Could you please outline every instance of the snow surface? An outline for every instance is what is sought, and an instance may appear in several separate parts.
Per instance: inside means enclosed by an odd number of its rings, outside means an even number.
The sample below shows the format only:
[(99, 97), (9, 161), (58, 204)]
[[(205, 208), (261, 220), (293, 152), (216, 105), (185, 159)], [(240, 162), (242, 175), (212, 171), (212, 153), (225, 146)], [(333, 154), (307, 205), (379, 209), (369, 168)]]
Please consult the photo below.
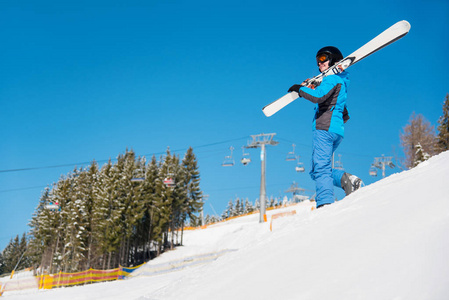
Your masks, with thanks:
[[(259, 224), (257, 214), (217, 224), (206, 229), (185, 232), (184, 246), (166, 253), (135, 271), (132, 278), (126, 280), (75, 287), (41, 291), (29, 290), (5, 293), (4, 299), (46, 299), (50, 300), (101, 299), (167, 300), (184, 299), (356, 299), (389, 299), (393, 300), (412, 299), (449, 299), (449, 152), (445, 152), (411, 170), (396, 174), (365, 187), (336, 203), (318, 210), (311, 210), (312, 204), (308, 202), (268, 212), (268, 223)], [(270, 215), (284, 211), (296, 211), (295, 215), (273, 220), (273, 231), (270, 231)], [(212, 258), (200, 261), (199, 257)]]

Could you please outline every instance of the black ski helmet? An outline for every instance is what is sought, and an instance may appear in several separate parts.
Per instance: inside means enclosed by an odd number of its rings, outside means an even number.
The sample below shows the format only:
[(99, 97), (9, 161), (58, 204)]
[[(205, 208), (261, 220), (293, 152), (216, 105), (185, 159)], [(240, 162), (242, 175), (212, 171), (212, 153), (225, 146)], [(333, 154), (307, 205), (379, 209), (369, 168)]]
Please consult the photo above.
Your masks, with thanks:
[(332, 66), (339, 61), (343, 59), (343, 56), (339, 49), (333, 46), (327, 46), (322, 48), (317, 52), (316, 57), (317, 59), (317, 61), (319, 56), (323, 55), (323, 54), (327, 56), (329, 60), (329, 66)]

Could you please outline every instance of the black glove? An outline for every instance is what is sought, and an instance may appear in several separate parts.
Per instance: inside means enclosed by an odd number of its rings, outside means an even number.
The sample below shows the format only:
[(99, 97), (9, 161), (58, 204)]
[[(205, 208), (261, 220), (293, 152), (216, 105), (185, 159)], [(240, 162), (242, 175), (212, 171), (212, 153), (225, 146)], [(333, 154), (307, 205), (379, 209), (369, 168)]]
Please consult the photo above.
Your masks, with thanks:
[(300, 90), (301, 85), (297, 84), (294, 84), (294, 85), (290, 87), (288, 91), (289, 93), (294, 91), (298, 93), (299, 93), (299, 88)]

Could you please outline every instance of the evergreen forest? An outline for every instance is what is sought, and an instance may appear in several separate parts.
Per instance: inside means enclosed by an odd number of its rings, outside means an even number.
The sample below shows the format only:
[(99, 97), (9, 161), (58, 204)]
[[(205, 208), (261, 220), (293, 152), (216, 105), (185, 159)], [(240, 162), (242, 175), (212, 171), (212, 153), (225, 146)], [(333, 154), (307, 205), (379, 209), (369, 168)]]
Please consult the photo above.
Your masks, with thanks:
[[(1, 273), (11, 272), (22, 255), (21, 267), (38, 267), (40, 272), (50, 273), (82, 271), (90, 268), (107, 269), (140, 264), (182, 243), (183, 229), (187, 221), (196, 222), (197, 215), (202, 209), (202, 193), (200, 189), (200, 176), (196, 158), (190, 147), (182, 160), (168, 149), (165, 155), (158, 160), (154, 155), (150, 161), (146, 161), (145, 157), (137, 157), (132, 150), (118, 156), (116, 162), (110, 161), (101, 167), (94, 161), (86, 168), (76, 169), (68, 175), (63, 176), (55, 183), (44, 190), (30, 222), (28, 241), (24, 236), (20, 242), (17, 236), (17, 245), (12, 241), (0, 258)], [(8, 247), (13, 248), (17, 251), (9, 251)]]

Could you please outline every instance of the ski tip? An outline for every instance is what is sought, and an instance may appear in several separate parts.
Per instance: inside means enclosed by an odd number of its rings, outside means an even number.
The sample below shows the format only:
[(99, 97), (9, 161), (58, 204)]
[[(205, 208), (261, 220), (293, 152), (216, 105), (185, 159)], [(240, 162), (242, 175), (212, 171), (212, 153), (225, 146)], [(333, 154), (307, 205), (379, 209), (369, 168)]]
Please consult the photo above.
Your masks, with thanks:
[(405, 20), (403, 20), (398, 22), (394, 25), (397, 25), (399, 27), (404, 28), (402, 29), (406, 32), (410, 32), (409, 31), (411, 27), (411, 24), (407, 21)]
[(262, 111), (266, 117), (269, 117), (273, 115), (275, 113), (271, 113), (263, 108)]

